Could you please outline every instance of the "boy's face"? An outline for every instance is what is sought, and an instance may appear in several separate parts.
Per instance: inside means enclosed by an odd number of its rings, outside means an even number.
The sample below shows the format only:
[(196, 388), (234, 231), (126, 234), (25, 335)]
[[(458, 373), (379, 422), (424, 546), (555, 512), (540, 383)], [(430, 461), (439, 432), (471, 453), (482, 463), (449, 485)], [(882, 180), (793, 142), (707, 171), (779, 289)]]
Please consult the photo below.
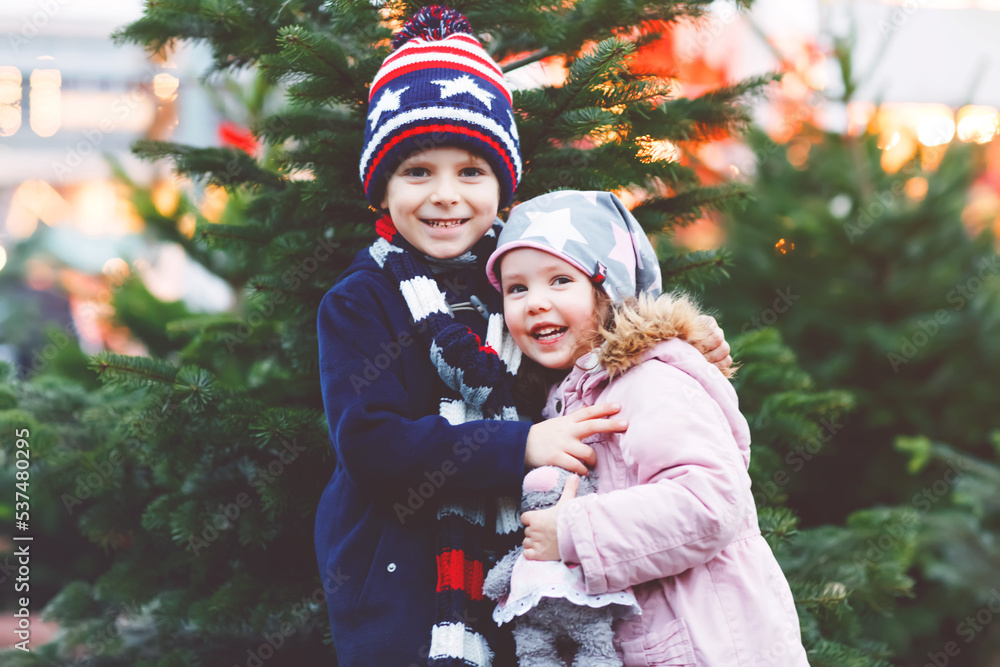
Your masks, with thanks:
[(499, 183), (490, 166), (485, 160), (463, 149), (451, 147), (439, 147), (413, 154), (401, 163), (388, 180), (382, 207), (388, 210), (399, 233), (417, 249), (429, 256), (440, 259), (457, 257), (469, 250), (490, 228), (497, 214), (499, 205)]
[(553, 255), (535, 248), (516, 248), (500, 257), (500, 271), (505, 321), (513, 339), (523, 353), (543, 366), (552, 369), (570, 370), (578, 358), (591, 350), (597, 331), (595, 294), (590, 280), (580, 269)]

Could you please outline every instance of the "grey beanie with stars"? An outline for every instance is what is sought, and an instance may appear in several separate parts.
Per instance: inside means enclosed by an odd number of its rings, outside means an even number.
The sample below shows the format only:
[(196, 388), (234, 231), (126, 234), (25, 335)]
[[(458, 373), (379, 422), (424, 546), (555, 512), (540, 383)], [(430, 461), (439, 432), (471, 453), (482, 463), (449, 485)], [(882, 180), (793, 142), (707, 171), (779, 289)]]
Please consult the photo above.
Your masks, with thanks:
[(572, 264), (604, 289), (614, 303), (645, 293), (655, 296), (661, 294), (661, 273), (656, 255), (646, 235), (635, 218), (615, 194), (602, 191), (574, 191), (564, 190), (543, 195), (516, 206), (512, 211), (498, 239), (497, 248), (489, 258), (486, 269), (489, 279), (496, 289), (500, 290), (499, 261), (505, 253), (518, 248), (532, 248), (549, 253)]

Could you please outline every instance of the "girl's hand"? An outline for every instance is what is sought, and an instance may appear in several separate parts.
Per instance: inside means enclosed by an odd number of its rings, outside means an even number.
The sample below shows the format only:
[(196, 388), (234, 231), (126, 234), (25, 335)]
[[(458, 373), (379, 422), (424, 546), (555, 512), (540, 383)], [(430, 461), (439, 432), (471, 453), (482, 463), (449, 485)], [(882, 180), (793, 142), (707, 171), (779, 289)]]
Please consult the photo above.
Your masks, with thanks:
[(701, 315), (698, 319), (708, 326), (710, 331), (706, 337), (689, 342), (705, 356), (706, 360), (724, 371), (733, 365), (730, 346), (726, 340), (723, 332), (715, 318), (708, 315)]
[(525, 468), (531, 469), (545, 465), (553, 465), (581, 475), (586, 475), (589, 471), (587, 467), (596, 465), (596, 455), (591, 447), (581, 441), (597, 433), (619, 432), (626, 430), (628, 423), (623, 420), (616, 420), (604, 418), (620, 411), (620, 405), (616, 403), (587, 407), (564, 416), (547, 420), (534, 425), (530, 428), (527, 439), (525, 453)]
[(521, 520), (525, 527), (525, 537), (523, 543), (525, 558), (531, 560), (561, 560), (558, 546), (557, 525), (558, 515), (564, 505), (576, 497), (579, 484), (579, 477), (572, 476), (567, 479), (562, 495), (555, 506), (541, 510), (529, 511), (521, 515)]

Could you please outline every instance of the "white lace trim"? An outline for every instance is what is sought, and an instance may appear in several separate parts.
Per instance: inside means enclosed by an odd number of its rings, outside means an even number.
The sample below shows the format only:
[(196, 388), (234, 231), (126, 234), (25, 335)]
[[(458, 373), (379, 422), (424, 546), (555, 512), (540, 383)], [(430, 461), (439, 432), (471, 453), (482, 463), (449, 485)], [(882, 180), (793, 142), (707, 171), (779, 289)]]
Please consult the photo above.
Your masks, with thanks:
[(515, 617), (524, 614), (536, 606), (543, 597), (564, 598), (579, 606), (587, 606), (593, 608), (615, 605), (622, 607), (619, 611), (620, 618), (641, 614), (641, 609), (633, 593), (629, 590), (596, 595), (590, 595), (574, 589), (559, 585), (548, 585), (534, 590), (528, 595), (512, 602), (506, 600), (497, 605), (493, 613), (493, 618), (499, 626), (510, 621)]

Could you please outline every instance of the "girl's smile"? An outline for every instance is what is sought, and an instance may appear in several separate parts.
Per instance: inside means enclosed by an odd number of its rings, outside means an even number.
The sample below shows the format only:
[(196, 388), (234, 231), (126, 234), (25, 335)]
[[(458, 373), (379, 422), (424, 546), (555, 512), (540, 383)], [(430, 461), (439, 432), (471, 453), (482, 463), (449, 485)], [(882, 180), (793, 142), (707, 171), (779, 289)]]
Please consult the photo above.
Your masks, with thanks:
[(590, 351), (596, 336), (596, 325), (594, 289), (588, 276), (569, 263), (549, 253), (533, 248), (521, 247), (504, 254), (500, 261), (500, 271), (504, 305), (505, 320), (514, 340), (523, 353), (546, 368), (570, 370), (579, 357)]

